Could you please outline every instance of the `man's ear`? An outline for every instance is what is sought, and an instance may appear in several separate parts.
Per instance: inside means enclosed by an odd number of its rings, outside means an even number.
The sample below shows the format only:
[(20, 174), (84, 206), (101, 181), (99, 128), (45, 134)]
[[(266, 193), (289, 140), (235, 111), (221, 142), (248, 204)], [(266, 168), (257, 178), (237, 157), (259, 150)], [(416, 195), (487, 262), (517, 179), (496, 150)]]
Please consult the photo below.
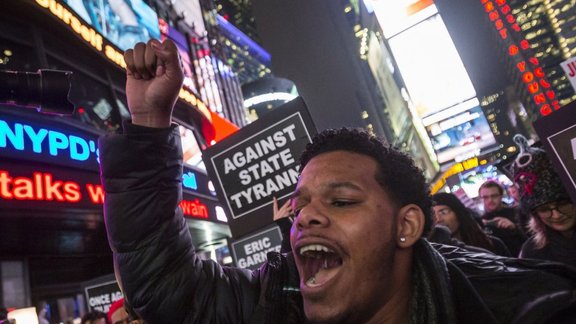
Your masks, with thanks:
[(401, 208), (398, 212), (398, 227), (397, 238), (396, 238), (398, 247), (403, 248), (410, 247), (418, 241), (422, 235), (425, 223), (425, 217), (424, 213), (420, 207), (414, 204), (410, 204)]

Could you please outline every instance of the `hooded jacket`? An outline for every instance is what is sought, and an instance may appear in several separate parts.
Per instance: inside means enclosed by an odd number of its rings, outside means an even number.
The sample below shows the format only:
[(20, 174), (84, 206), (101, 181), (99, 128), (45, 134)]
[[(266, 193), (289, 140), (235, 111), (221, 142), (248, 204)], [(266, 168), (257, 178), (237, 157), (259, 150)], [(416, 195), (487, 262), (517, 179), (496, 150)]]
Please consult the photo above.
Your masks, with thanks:
[[(268, 253), (268, 262), (259, 269), (253, 271), (221, 266), (212, 260), (202, 260), (195, 252), (190, 234), (178, 204), (181, 199), (182, 155), (177, 126), (166, 129), (152, 129), (125, 123), (125, 133), (104, 136), (99, 141), (102, 183), (106, 192), (104, 212), (109, 243), (113, 253), (116, 277), (126, 298), (147, 323), (305, 323), (298, 276), (291, 254)], [(573, 323), (576, 318), (576, 272), (560, 264), (500, 257), (485, 253), (477, 253), (458, 247), (432, 244), (423, 239), (414, 246), (413, 295), (410, 310), (413, 323)]]

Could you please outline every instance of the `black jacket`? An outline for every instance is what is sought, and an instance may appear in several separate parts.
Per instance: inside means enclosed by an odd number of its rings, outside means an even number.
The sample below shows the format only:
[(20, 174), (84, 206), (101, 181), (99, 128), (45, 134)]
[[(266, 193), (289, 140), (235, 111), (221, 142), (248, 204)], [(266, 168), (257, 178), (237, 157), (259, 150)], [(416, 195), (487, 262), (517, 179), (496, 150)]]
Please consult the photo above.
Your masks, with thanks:
[[(126, 124), (126, 135), (109, 135), (100, 139), (101, 178), (106, 194), (104, 211), (109, 243), (113, 252), (117, 278), (127, 299), (136, 311), (149, 323), (304, 323), (301, 297), (298, 291), (298, 276), (290, 254), (269, 253), (267, 264), (252, 272), (235, 268), (223, 267), (212, 261), (201, 260), (195, 253), (190, 234), (178, 205), (181, 195), (182, 156), (177, 128), (163, 129), (150, 129)], [(461, 248), (441, 245), (433, 246), (424, 239), (415, 245), (415, 274), (419, 272), (414, 290), (426, 293), (415, 293), (414, 323), (573, 323), (576, 319), (576, 274), (560, 264), (505, 258), (483, 253), (474, 253)]]

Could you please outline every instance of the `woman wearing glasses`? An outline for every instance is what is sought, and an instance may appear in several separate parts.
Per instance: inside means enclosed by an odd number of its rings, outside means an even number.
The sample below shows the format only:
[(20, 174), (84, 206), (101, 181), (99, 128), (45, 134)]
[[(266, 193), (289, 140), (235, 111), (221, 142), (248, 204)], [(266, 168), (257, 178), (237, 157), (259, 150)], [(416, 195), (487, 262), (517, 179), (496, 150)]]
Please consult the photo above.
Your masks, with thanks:
[(576, 268), (576, 206), (569, 200), (559, 200), (542, 205), (533, 209), (532, 213), (532, 217), (529, 223), (529, 229), (533, 236), (523, 245), (520, 255), (521, 258), (528, 258), (541, 259), (562, 262), (572, 266)]
[(527, 258), (540, 259), (561, 262), (576, 267), (576, 207), (570, 198), (553, 166), (548, 159), (544, 151), (540, 150), (532, 153), (530, 162), (521, 165), (517, 164), (513, 168), (515, 181), (518, 185), (521, 197), (521, 209), (529, 211), (531, 216), (528, 227), (531, 236), (524, 244), (520, 253), (520, 258)]

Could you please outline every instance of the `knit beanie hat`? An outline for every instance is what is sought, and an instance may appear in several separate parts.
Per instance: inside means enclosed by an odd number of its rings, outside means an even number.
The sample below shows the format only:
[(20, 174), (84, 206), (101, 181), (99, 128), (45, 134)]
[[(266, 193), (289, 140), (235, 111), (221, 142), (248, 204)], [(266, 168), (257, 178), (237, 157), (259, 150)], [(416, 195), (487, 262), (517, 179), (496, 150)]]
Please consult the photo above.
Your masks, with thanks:
[(520, 201), (522, 209), (528, 212), (541, 205), (564, 199), (571, 200), (563, 185), (561, 180), (555, 171), (545, 151), (538, 149), (526, 154), (515, 162), (512, 166), (513, 177), (518, 186), (521, 199)]

